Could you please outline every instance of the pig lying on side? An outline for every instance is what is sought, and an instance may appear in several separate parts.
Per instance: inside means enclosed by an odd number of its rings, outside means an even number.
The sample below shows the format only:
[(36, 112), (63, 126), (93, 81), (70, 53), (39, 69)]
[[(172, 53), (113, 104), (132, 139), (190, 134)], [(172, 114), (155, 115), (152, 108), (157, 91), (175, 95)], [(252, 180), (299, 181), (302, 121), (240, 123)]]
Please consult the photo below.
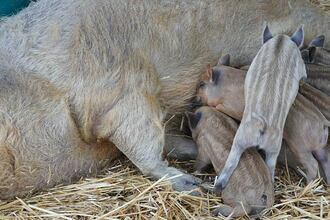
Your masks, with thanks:
[[(230, 1), (198, 0), (164, 0), (160, 1), (142, 0), (124, 0), (120, 1), (102, 0), (39, 0), (16, 15), (0, 20), (0, 66), (4, 67), (2, 73), (8, 73), (14, 69), (19, 74), (33, 74), (47, 81), (67, 97), (70, 114), (75, 125), (81, 142), (88, 144), (90, 150), (98, 150), (94, 145), (100, 138), (113, 143), (144, 174), (156, 179), (161, 178), (165, 175), (178, 177), (171, 179), (174, 189), (188, 191), (196, 188), (199, 181), (189, 175), (169, 166), (162, 156), (164, 144), (164, 113), (181, 114), (186, 111), (190, 100), (195, 94), (195, 87), (205, 63), (215, 61), (223, 49), (237, 55), (235, 63), (239, 65), (250, 63), (259, 43), (256, 36), (266, 20), (276, 27), (277, 31), (289, 31), (299, 23), (305, 23), (308, 38), (321, 32), (330, 37), (329, 16), (306, 1), (296, 0), (283, 0), (280, 5), (277, 0), (261, 2), (259, 0), (249, 1), (236, 0)], [(5, 193), (12, 198), (26, 194), (21, 189), (14, 186), (16, 182), (30, 189), (44, 190), (55, 184), (38, 184), (42, 182), (63, 183), (68, 181), (73, 169), (63, 165), (62, 160), (54, 158), (53, 154), (71, 154), (71, 142), (77, 137), (64, 129), (72, 122), (65, 117), (57, 117), (42, 129), (25, 132), (25, 125), (16, 127), (20, 138), (33, 140), (24, 144), (18, 143), (10, 145), (12, 150), (8, 151), (6, 145), (0, 144), (0, 193)], [(7, 98), (0, 106), (7, 108), (16, 108), (17, 114), (10, 115), (14, 121), (29, 120), (27, 112), (39, 119), (43, 114), (29, 105), (17, 105), (16, 98), (7, 93)], [(17, 174), (16, 164), (26, 163), (26, 168), (21, 172), (29, 181), (22, 180)], [(228, 22), (242, 28), (228, 28)], [(42, 134), (55, 132), (63, 134), (52, 136)], [(48, 175), (58, 171), (59, 176)], [(36, 175), (28, 175), (31, 169)], [(9, 182), (8, 174), (13, 176)]]
[[(291, 149), (298, 158), (300, 162), (304, 167), (306, 171), (307, 180), (310, 181), (317, 176), (318, 164), (311, 153), (322, 153), (323, 149), (326, 144), (328, 134), (328, 130), (327, 126), (329, 123), (314, 105), (301, 95), (298, 95), (288, 114), (284, 128), (283, 137)], [(203, 80), (197, 94), (203, 104), (212, 106), (238, 120), (241, 120), (243, 116), (244, 106), (244, 82), (246, 74), (246, 71), (229, 67), (229, 56), (225, 55), (219, 62), (217, 66), (212, 69), (210, 68), (204, 73)], [(323, 165), (324, 172), (329, 172), (330, 169)]]
[[(217, 214), (220, 213), (225, 216), (229, 216), (232, 212), (233, 217), (238, 217), (246, 214), (255, 214), (267, 207), (271, 207), (274, 201), (274, 195), (270, 172), (262, 158), (255, 149), (251, 149), (243, 153), (242, 157), (226, 188), (222, 192), (222, 198), (225, 205), (216, 210)], [(212, 163), (216, 171), (219, 172), (223, 169), (225, 162), (222, 158), (227, 158), (229, 154), (231, 145), (238, 127), (236, 122), (232, 119), (214, 108), (206, 107), (201, 107), (194, 113), (188, 113), (189, 122), (193, 138), (196, 142), (198, 147), (197, 166), (200, 170)]]
[(299, 47), (303, 44), (304, 34), (302, 28), (298, 29), (291, 38), (285, 35), (280, 35), (273, 37), (266, 25), (263, 35), (263, 45), (254, 59), (247, 73), (244, 86), (245, 106), (241, 123), (234, 139), (233, 145), (225, 166), (216, 183), (217, 190), (222, 190), (227, 184), (240, 159), (242, 153), (248, 148), (253, 146), (257, 146), (265, 151), (266, 159), (266, 163), (270, 170), (272, 178), (274, 179), (275, 167), (277, 158), (280, 151), (284, 126), (287, 115), (291, 106), (295, 99), (298, 92), (299, 82), (302, 77), (306, 77), (305, 65), (301, 57)]

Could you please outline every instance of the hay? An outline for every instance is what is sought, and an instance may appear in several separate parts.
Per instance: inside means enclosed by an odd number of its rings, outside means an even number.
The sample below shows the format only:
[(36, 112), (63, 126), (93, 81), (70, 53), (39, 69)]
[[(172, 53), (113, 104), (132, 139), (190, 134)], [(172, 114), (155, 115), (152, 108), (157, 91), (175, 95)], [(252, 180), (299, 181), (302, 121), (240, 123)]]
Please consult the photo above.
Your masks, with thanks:
[[(103, 171), (101, 175), (91, 178), (84, 179), (74, 184), (66, 186), (59, 186), (28, 198), (19, 198), (10, 202), (0, 202), (0, 219), (115, 219), (217, 219), (211, 216), (212, 209), (221, 203), (221, 198), (209, 193), (204, 193), (199, 197), (192, 196), (173, 191), (166, 178), (154, 182), (145, 177), (126, 159), (122, 159), (113, 167)], [(275, 184), (275, 205), (271, 208), (262, 212), (260, 219), (330, 219), (330, 191), (320, 179), (306, 185), (302, 177), (286, 167), (278, 167)], [(312, 3), (330, 12), (330, 0), (311, 0)], [(193, 166), (189, 163), (179, 163), (173, 162), (174, 166), (188, 169)], [(214, 180), (215, 174), (198, 176), (210, 182)], [(247, 216), (240, 219), (249, 219)]]
[[(221, 203), (221, 198), (209, 193), (204, 193), (199, 197), (189, 195), (173, 191), (168, 181), (164, 178), (156, 182), (144, 177), (128, 160), (122, 159), (113, 167), (106, 170), (96, 178), (90, 178), (82, 180), (75, 184), (57, 187), (26, 199), (18, 198), (11, 202), (0, 202), (0, 219), (101, 219), (217, 219), (211, 216), (212, 209)], [(284, 167), (279, 167), (275, 187), (276, 202), (273, 208), (263, 211), (261, 219), (299, 219), (303, 218), (314, 219), (330, 219), (330, 190), (326, 188), (320, 179), (306, 186), (302, 178), (293, 172)], [(191, 163), (174, 163), (175, 166), (186, 168), (191, 167)], [(205, 180), (213, 181), (215, 174), (199, 176)]]

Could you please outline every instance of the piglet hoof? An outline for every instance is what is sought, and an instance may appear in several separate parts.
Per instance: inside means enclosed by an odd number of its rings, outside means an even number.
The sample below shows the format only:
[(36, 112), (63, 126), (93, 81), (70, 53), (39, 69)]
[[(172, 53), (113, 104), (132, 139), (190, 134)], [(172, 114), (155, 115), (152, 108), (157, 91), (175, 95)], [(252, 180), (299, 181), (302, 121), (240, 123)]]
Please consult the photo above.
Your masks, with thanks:
[(212, 215), (218, 217), (218, 216), (222, 216), (227, 217), (231, 215), (233, 211), (233, 208), (227, 205), (220, 205), (220, 206), (216, 208), (216, 209), (212, 211)]
[(224, 188), (222, 184), (220, 183), (216, 183), (214, 188), (214, 192), (219, 195), (220, 195), (222, 191)]
[(223, 190), (227, 184), (228, 182), (229, 181), (225, 179), (220, 177), (220, 179), (219, 177), (215, 183), (215, 185), (214, 190), (216, 194), (220, 194)]
[(176, 177), (176, 178), (172, 180), (172, 186), (174, 190), (182, 192), (186, 192), (190, 194), (190, 195), (194, 195), (199, 196), (200, 194), (199, 183), (200, 185), (201, 181), (200, 179), (188, 174), (183, 174), (182, 176)]

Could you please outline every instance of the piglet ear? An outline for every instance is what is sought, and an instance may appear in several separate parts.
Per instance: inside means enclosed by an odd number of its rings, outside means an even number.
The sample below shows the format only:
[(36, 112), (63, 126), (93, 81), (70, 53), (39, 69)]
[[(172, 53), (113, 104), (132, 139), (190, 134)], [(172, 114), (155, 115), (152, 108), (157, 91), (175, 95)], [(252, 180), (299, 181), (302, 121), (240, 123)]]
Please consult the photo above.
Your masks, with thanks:
[(291, 40), (296, 43), (296, 44), (300, 49), (303, 45), (304, 41), (304, 33), (303, 26), (301, 26), (301, 27), (297, 29), (295, 33), (291, 36)]
[(212, 69), (210, 64), (208, 64), (208, 65), (205, 72), (202, 74), (202, 78), (200, 78), (204, 81), (208, 81), (211, 80), (212, 74)]
[(208, 80), (210, 80), (212, 76), (212, 68), (210, 64), (208, 64), (206, 68), (206, 76)]
[(309, 45), (309, 47), (324, 47), (325, 37), (324, 35), (319, 35), (321, 36), (318, 36), (311, 41)]
[(213, 71), (212, 72), (212, 78), (211, 82), (212, 82), (217, 85), (220, 77), (221, 72), (219, 70), (215, 70)]
[(197, 126), (201, 118), (201, 114), (202, 116), (201, 112), (194, 113), (190, 112), (186, 112), (186, 115), (188, 119), (188, 123), (191, 130), (195, 129)]
[(272, 38), (273, 38), (273, 36), (269, 29), (268, 25), (266, 25), (265, 29), (264, 27), (263, 36), (263, 43), (265, 43)]
[(217, 66), (223, 65), (228, 66), (230, 66), (230, 56), (231, 55), (227, 54), (223, 56), (219, 59)]
[(312, 63), (314, 60), (316, 52), (316, 47), (312, 46), (314, 47), (310, 47), (308, 48), (309, 56), (308, 54), (309, 59), (309, 63), (310, 61)]

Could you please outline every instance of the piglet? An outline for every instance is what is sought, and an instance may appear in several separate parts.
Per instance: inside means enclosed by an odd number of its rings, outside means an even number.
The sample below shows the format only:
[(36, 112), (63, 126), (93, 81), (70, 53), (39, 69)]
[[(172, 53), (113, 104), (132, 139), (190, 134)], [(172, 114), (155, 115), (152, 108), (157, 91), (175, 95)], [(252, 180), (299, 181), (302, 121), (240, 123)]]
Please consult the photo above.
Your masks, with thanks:
[(165, 137), (165, 144), (163, 152), (163, 155), (167, 158), (172, 159), (176, 159), (180, 161), (186, 161), (196, 159), (197, 155), (197, 147), (195, 143), (192, 139), (185, 136), (172, 134), (166, 134)]
[(274, 180), (275, 167), (277, 158), (280, 151), (284, 126), (287, 115), (292, 104), (298, 92), (299, 82), (302, 77), (306, 77), (305, 65), (301, 57), (299, 48), (303, 43), (304, 35), (302, 27), (297, 30), (291, 38), (285, 35), (280, 35), (273, 37), (266, 25), (263, 35), (263, 45), (254, 59), (246, 75), (244, 88), (245, 106), (241, 123), (237, 132), (229, 155), (224, 168), (216, 182), (216, 186), (217, 190), (222, 190), (227, 184), (231, 175), (236, 168), (242, 154), (247, 148), (257, 146), (265, 151), (266, 163), (271, 173), (272, 179)]
[(307, 48), (302, 50), (301, 53), (302, 56), (305, 63), (308, 64), (314, 64), (326, 66), (330, 66), (330, 50), (326, 48), (324, 48), (324, 43), (325, 39), (324, 35), (320, 35), (312, 40)]
[[(284, 128), (283, 137), (289, 146), (290, 150), (294, 152), (296, 157), (306, 170), (307, 181), (311, 181), (317, 176), (318, 164), (312, 154), (319, 153), (324, 156), (328, 154), (324, 149), (327, 140), (329, 123), (316, 106), (301, 95), (298, 94), (294, 102), (289, 111)], [(216, 67), (212, 68), (208, 67), (207, 71), (203, 75), (204, 81), (202, 81), (201, 86), (198, 90), (197, 96), (204, 105), (210, 105), (215, 107), (219, 110), (238, 120), (242, 119), (245, 105), (244, 94), (244, 83), (246, 71), (240, 69), (236, 69), (229, 66), (229, 54), (220, 59)], [(326, 173), (330, 171), (327, 166), (322, 166)], [(322, 157), (315, 157), (321, 162)], [(330, 178), (327, 178), (329, 183)]]
[(307, 48), (302, 50), (301, 53), (306, 65), (307, 77), (304, 81), (328, 95), (330, 95), (330, 50), (324, 48), (324, 43), (325, 39), (323, 35), (317, 37), (312, 40)]
[[(216, 210), (216, 214), (220, 214), (227, 216), (239, 217), (245, 214), (256, 214), (265, 208), (271, 207), (274, 201), (274, 195), (270, 172), (262, 158), (255, 149), (250, 149), (242, 154), (242, 158), (229, 181), (228, 185), (222, 192), (223, 205)], [(196, 168), (200, 171), (211, 163), (218, 174), (224, 167), (225, 161), (229, 154), (231, 145), (238, 127), (236, 122), (231, 118), (211, 107), (201, 107), (194, 113), (188, 113), (189, 124), (192, 132), (192, 136), (198, 147), (198, 154), (196, 162)]]

